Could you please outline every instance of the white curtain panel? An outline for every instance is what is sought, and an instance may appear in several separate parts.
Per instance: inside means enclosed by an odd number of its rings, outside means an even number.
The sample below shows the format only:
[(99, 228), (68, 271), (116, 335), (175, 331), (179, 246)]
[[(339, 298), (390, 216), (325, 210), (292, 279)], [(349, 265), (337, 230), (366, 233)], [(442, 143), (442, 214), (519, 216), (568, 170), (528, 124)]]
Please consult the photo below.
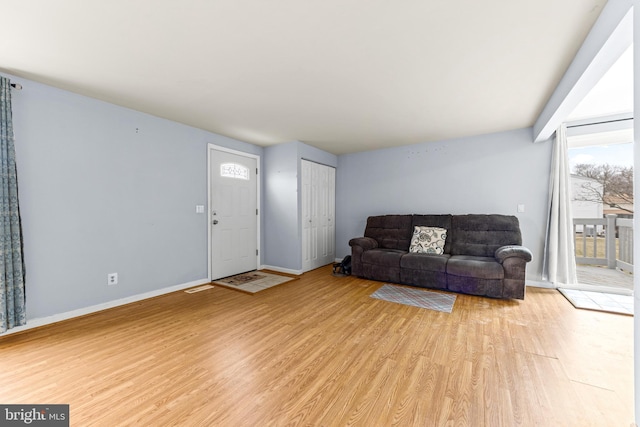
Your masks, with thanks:
[(571, 207), (571, 193), (570, 170), (566, 132), (566, 125), (562, 124), (556, 132), (552, 155), (552, 163), (550, 179), (549, 206), (549, 214), (543, 267), (545, 274), (545, 279), (558, 286), (565, 284), (577, 284), (575, 256), (575, 240)]

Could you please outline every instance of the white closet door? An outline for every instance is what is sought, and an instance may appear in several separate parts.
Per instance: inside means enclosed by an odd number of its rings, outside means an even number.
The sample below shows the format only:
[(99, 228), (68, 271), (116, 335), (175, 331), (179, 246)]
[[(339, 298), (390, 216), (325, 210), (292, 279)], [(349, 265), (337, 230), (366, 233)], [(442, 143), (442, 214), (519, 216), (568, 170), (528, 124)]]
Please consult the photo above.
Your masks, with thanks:
[(313, 163), (303, 160), (301, 166), (302, 177), (301, 182), (302, 191), (301, 195), (302, 203), (302, 251), (303, 271), (308, 271), (314, 268), (312, 266), (317, 258), (317, 251), (314, 252), (316, 237), (311, 234), (315, 232), (315, 227), (313, 227), (312, 214), (312, 188), (312, 180), (311, 176), (313, 167)]
[(335, 169), (331, 167), (304, 160), (302, 160), (302, 225), (303, 271), (308, 271), (332, 263), (335, 257)]

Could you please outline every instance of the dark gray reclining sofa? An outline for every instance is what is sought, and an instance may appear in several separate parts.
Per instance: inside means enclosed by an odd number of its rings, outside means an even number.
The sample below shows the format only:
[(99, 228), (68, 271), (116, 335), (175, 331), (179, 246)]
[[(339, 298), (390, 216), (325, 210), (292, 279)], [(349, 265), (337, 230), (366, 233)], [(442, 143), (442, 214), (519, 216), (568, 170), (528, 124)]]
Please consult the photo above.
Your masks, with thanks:
[[(497, 298), (525, 299), (525, 264), (533, 259), (531, 252), (523, 246), (518, 218), (514, 216), (496, 215), (383, 215), (369, 217), (363, 237), (351, 239), (349, 243), (352, 249), (352, 274), (363, 278)], [(409, 253), (409, 247), (415, 226), (441, 227), (447, 230), (444, 254)]]

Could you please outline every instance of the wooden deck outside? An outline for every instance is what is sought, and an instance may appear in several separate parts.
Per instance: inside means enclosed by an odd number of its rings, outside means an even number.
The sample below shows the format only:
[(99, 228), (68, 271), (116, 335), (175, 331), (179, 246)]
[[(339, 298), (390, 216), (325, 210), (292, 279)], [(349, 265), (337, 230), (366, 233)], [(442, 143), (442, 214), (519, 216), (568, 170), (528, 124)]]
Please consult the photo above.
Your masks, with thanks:
[[(614, 214), (609, 214), (604, 218), (574, 218), (575, 243), (578, 280), (580, 284), (633, 291), (633, 274), (617, 269), (619, 268), (631, 271), (633, 267), (633, 220), (626, 218), (620, 218)], [(581, 230), (589, 228), (593, 230), (614, 230), (617, 232), (607, 232), (605, 237), (600, 237), (595, 234), (588, 236), (577, 230), (582, 226)]]
[(579, 283), (589, 285), (603, 286), (607, 287), (624, 289), (633, 291), (634, 286), (633, 281), (633, 275), (630, 273), (615, 269), (611, 269), (604, 267), (584, 265), (577, 265), (577, 272)]

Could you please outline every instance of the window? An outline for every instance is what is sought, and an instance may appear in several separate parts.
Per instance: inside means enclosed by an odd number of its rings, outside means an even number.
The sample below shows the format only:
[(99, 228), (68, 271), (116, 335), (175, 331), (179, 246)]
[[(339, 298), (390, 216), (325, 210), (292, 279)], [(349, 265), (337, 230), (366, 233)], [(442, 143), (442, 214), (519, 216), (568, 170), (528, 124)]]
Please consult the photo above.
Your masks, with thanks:
[(225, 163), (221, 165), (220, 176), (225, 177), (240, 179), (249, 180), (249, 169), (243, 165), (232, 163)]

